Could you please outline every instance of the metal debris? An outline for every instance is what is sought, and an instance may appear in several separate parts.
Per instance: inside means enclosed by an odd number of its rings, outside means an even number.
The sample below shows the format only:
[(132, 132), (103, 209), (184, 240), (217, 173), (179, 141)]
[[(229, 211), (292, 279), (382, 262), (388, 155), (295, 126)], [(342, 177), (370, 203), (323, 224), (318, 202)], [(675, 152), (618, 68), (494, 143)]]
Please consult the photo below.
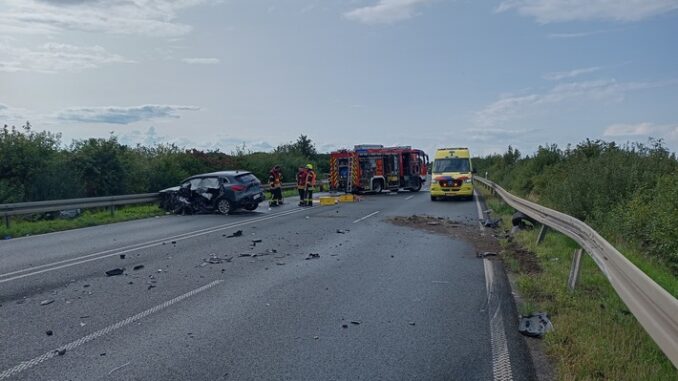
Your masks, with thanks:
[(125, 254), (121, 254), (119, 255), (120, 259), (125, 259), (126, 255)]
[(66, 350), (67, 349), (64, 348), (56, 350), (56, 353), (60, 356), (61, 356), (65, 355), (66, 351)]
[(133, 267), (133, 270), (136, 270), (134, 271), (142, 269), (146, 266), (142, 265), (137, 265)]
[(414, 321), (410, 321), (408, 324), (412, 326), (415, 326), (416, 323)]
[(49, 300), (44, 300), (40, 302), (40, 305), (43, 306), (48, 305), (54, 302), (54, 300), (52, 299), (47, 299)]
[(521, 317), (519, 323), (519, 332), (524, 335), (530, 337), (535, 337), (542, 338), (546, 332), (553, 330), (553, 326), (549, 318), (547, 313), (541, 312), (537, 312), (530, 315), (524, 316)]
[(47, 336), (51, 336), (53, 335), (53, 331), (52, 330), (48, 330), (45, 332)]
[(122, 268), (114, 268), (116, 269), (109, 270), (105, 272), (107, 276), (115, 276), (122, 275), (124, 271), (124, 269)]
[(228, 236), (226, 236), (226, 238), (230, 238), (239, 237), (243, 235), (243, 231), (241, 230), (239, 230), (235, 232)]
[(319, 258), (320, 256), (320, 254), (318, 253), (310, 253), (305, 259), (307, 260)]
[(336, 233), (341, 234), (345, 234), (351, 230), (348, 229), (338, 229), (337, 228)]
[(361, 323), (361, 321), (357, 320), (354, 320), (350, 321), (351, 324), (356, 325), (360, 325)]

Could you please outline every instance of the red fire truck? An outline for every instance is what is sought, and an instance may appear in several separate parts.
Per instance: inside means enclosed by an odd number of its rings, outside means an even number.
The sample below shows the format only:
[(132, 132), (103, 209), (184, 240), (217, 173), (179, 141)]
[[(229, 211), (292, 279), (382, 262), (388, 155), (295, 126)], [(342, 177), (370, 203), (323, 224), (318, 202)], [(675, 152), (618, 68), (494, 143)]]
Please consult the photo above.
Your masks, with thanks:
[(421, 150), (412, 148), (408, 146), (390, 147), (385, 147), (381, 145), (356, 145), (353, 150), (343, 150), (332, 152), (330, 156), (330, 190), (350, 193), (373, 192), (379, 193), (383, 190), (396, 191), (400, 189), (406, 189), (414, 192), (419, 191), (426, 180), (428, 162), (428, 156)]

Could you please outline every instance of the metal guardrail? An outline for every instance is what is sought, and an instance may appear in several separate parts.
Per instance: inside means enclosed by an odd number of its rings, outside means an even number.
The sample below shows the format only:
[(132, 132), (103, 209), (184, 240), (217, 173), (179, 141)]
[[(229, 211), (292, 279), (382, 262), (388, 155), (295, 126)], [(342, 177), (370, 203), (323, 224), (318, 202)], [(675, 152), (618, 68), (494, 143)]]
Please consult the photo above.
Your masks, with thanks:
[[(137, 194), (113, 196), (82, 198), (19, 203), (5, 204), (0, 204), (0, 217), (4, 217), (7, 225), (8, 223), (8, 217), (13, 216), (37, 213), (44, 213), (62, 210), (95, 208), (156, 202), (160, 201), (160, 193), (147, 193), (145, 194)], [(282, 183), (282, 190), (293, 189), (297, 187), (297, 183)], [(328, 184), (327, 180), (323, 180), (318, 182), (321, 187)], [(261, 185), (265, 192), (269, 190), (268, 185)]]
[(678, 300), (660, 286), (633, 264), (597, 232), (583, 222), (573, 217), (512, 195), (494, 182), (475, 175), (474, 180), (484, 185), (502, 198), (507, 204), (542, 224), (560, 232), (576, 241), (591, 257), (607, 278), (617, 293), (641, 325), (674, 365), (678, 368)]

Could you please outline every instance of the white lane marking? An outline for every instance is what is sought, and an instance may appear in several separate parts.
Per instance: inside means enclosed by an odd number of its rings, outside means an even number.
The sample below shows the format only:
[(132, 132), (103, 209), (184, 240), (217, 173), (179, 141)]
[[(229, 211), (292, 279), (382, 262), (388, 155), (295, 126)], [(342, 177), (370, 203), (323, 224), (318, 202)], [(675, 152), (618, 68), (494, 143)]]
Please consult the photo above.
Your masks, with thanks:
[[(162, 245), (163, 242), (172, 241), (180, 241), (224, 230), (268, 220), (301, 212), (307, 210), (302, 209), (282, 212), (269, 216), (257, 218), (242, 222), (236, 222), (209, 228), (202, 229), (191, 232), (183, 233), (176, 236), (160, 239), (128, 246), (121, 248), (110, 249), (69, 259), (26, 268), (8, 273), (0, 274), (0, 278), (7, 278), (5, 279), (0, 279), (0, 284), (14, 280), (77, 265), (118, 255)], [(20, 275), (15, 274), (27, 273)]]
[[(492, 262), (486, 258), (483, 258), (484, 273), (486, 282), (487, 302), (490, 325), (490, 335), (492, 358), (493, 381), (513, 381), (512, 369), (503, 319), (501, 311), (501, 304), (495, 293), (494, 279), (495, 279)], [(483, 215), (479, 200), (478, 195), (474, 190), (478, 215), (482, 222)], [(486, 229), (480, 222), (479, 227), (482, 232)]]
[(415, 196), (412, 195), (407, 197), (406, 196), (405, 200), (409, 200), (413, 198)]
[(223, 280), (217, 280), (193, 290), (132, 316), (111, 325), (58, 348), (47, 352), (42, 355), (21, 363), (13, 367), (0, 372), (0, 380), (4, 380), (40, 364), (58, 355), (58, 351), (66, 350), (67, 352), (100, 337), (108, 334), (123, 327), (143, 318), (167, 308), (172, 305), (215, 286), (223, 282)]
[(381, 212), (379, 210), (368, 215), (358, 219), (352, 222), (354, 223), (354, 224), (362, 221), (379, 213)]

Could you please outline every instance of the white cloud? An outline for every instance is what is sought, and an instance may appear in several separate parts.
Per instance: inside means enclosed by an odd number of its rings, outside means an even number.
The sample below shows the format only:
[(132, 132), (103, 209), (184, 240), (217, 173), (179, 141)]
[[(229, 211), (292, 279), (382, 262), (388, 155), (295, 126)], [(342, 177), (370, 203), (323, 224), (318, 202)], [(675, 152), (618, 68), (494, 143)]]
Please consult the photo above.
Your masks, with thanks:
[(668, 141), (678, 142), (678, 124), (655, 124), (647, 122), (631, 124), (614, 124), (607, 127), (604, 132), (603, 135), (607, 137), (635, 137), (642, 136), (658, 138), (662, 138)]
[(601, 67), (589, 67), (587, 68), (581, 68), (568, 71), (554, 72), (545, 74), (544, 79), (555, 81), (572, 78), (582, 75), (592, 73), (598, 71), (602, 69)]
[(75, 107), (64, 110), (56, 114), (56, 118), (63, 121), (90, 123), (123, 124), (129, 124), (145, 120), (166, 119), (175, 119), (180, 117), (180, 112), (187, 111), (196, 111), (201, 109), (196, 106), (170, 105), (144, 105), (140, 106), (124, 107), (116, 106), (94, 107)]
[(217, 58), (184, 58), (181, 60), (185, 63), (192, 64), (217, 64), (221, 61)]
[(25, 110), (23, 110), (10, 106), (6, 104), (0, 103), (0, 125), (6, 124), (10, 125), (18, 123), (22, 123), (26, 121)]
[(487, 106), (482, 110), (476, 113), (474, 120), (477, 125), (484, 126), (494, 126), (512, 119), (523, 117), (535, 112), (540, 111), (564, 102), (583, 101), (601, 101), (618, 102), (622, 101), (628, 92), (674, 85), (678, 83), (676, 80), (653, 82), (618, 82), (614, 80), (597, 80), (593, 81), (578, 82), (559, 84), (544, 93), (536, 93), (518, 96), (508, 96), (498, 100)]
[(612, 29), (598, 30), (583, 32), (558, 33), (552, 33), (548, 35), (549, 38), (560, 39), (564, 39), (579, 38), (591, 36), (595, 35), (611, 33), (616, 32), (623, 30), (624, 29), (618, 28), (616, 29)]
[(539, 131), (535, 129), (512, 129), (490, 128), (476, 128), (465, 130), (465, 136), (470, 140), (476, 142), (497, 142), (495, 141), (512, 142), (518, 140)]
[(637, 21), (678, 9), (678, 0), (505, 0), (496, 8), (497, 12), (503, 12), (515, 9), (521, 15), (534, 17), (540, 23), (545, 23), (603, 19), (626, 21)]
[(388, 24), (412, 18), (416, 15), (416, 7), (423, 4), (431, 2), (433, 0), (380, 0), (377, 4), (354, 9), (344, 14), (347, 19), (360, 22), (367, 24)]
[(177, 14), (179, 10), (195, 6), (211, 0), (66, 0), (5, 0), (6, 10), (0, 13), (0, 32), (8, 33), (49, 34), (69, 30), (74, 30), (92, 32), (103, 32), (117, 34), (138, 34), (156, 36), (176, 36), (188, 33), (192, 28), (188, 25), (176, 22)]
[(104, 64), (117, 63), (132, 63), (117, 54), (110, 53), (100, 46), (85, 47), (56, 43), (47, 43), (33, 50), (26, 48), (14, 46), (0, 42), (0, 55), (2, 59), (0, 63), (0, 71), (9, 72), (30, 72), (53, 73), (65, 71), (76, 71), (94, 68)]

